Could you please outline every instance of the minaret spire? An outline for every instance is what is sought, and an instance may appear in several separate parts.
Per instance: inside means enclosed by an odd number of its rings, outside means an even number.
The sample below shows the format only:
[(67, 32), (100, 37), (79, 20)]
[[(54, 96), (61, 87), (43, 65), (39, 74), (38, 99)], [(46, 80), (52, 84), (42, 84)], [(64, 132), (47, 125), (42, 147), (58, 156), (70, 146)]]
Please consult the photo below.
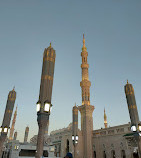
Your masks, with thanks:
[(85, 48), (85, 38), (83, 33), (83, 48)]
[(11, 128), (10, 131), (9, 140), (13, 140), (14, 129), (17, 115), (17, 105), (16, 108), (12, 122)]
[(85, 46), (85, 42), (84, 33), (83, 36), (83, 45), (81, 54), (82, 60), (81, 69), (82, 67), (82, 82), (81, 80), (80, 84), (82, 91), (82, 105), (87, 104), (85, 105), (90, 105), (90, 90), (91, 82), (89, 80), (89, 76), (88, 71), (89, 65), (87, 61), (88, 53)]
[(108, 125), (107, 120), (106, 112), (105, 111), (105, 107), (104, 110), (104, 124), (106, 129)]

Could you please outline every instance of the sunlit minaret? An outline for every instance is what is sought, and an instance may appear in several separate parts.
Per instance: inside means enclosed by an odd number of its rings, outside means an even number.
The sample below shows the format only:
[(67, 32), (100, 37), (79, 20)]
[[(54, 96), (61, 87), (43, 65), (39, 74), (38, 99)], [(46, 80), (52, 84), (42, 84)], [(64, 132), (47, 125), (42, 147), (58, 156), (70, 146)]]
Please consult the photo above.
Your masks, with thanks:
[(82, 60), (81, 69), (82, 67), (82, 81), (80, 83), (81, 88), (82, 92), (82, 104), (83, 105), (79, 106), (79, 110), (81, 114), (81, 127), (83, 138), (83, 153), (84, 157), (82, 158), (92, 158), (92, 140), (93, 122), (93, 117), (92, 115), (94, 110), (94, 106), (90, 105), (90, 91), (91, 81), (90, 83), (89, 78), (88, 71), (89, 65), (87, 61), (88, 54), (87, 49), (85, 45), (85, 39), (83, 34), (83, 45), (81, 54)]
[(13, 90), (9, 92), (6, 106), (5, 113), (3, 118), (3, 122), (1, 127), (0, 130), (1, 133), (0, 138), (0, 158), (1, 158), (2, 152), (2, 150), (3, 144), (7, 136), (8, 131), (10, 124), (11, 118), (13, 111), (14, 106), (16, 97), (16, 93), (14, 89)]
[(105, 111), (105, 107), (104, 110), (104, 125), (106, 129), (108, 125), (107, 120), (106, 112)]
[(9, 140), (12, 140), (13, 139), (14, 129), (17, 115), (17, 106), (16, 108), (12, 122), (11, 128), (10, 131)]

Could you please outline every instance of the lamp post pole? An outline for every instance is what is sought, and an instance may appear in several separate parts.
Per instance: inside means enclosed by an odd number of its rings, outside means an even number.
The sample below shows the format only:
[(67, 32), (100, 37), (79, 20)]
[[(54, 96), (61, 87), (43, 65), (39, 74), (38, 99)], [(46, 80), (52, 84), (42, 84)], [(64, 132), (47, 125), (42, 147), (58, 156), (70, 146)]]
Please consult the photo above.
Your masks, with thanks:
[(133, 131), (133, 135), (137, 143), (138, 148), (138, 152), (139, 158), (141, 158), (141, 125), (139, 122), (138, 127), (135, 126), (137, 125), (132, 125), (131, 128), (132, 133)]
[(132, 84), (129, 84), (127, 79), (127, 83), (124, 87), (126, 98), (129, 112), (131, 123), (131, 131), (135, 132), (134, 135), (135, 140), (137, 141), (138, 147), (138, 152), (139, 158), (141, 158), (141, 136), (140, 138), (141, 134), (140, 136), (141, 129), (141, 125), (139, 121), (139, 119), (137, 107), (135, 97), (134, 90)]
[(37, 146), (36, 151), (35, 158), (41, 158), (42, 154), (43, 156), (43, 151), (45, 132), (48, 126), (49, 122), (49, 117), (51, 110), (52, 106), (51, 101), (52, 94), (53, 80), (54, 72), (55, 60), (56, 54), (54, 49), (52, 47), (50, 42), (50, 46), (47, 48), (45, 48), (43, 56), (43, 62), (42, 71), (40, 87), (39, 100), (37, 103), (37, 120), (39, 128), (38, 133), (37, 142)]
[(76, 147), (78, 143), (78, 136), (77, 135), (75, 136), (72, 135), (72, 139), (74, 148), (74, 158), (78, 157), (76, 155)]
[(8, 130), (9, 128), (12, 115), (15, 102), (16, 97), (16, 93), (14, 89), (13, 90), (9, 92), (6, 106), (5, 110), (5, 114), (4, 114), (2, 126), (0, 128), (0, 158), (2, 157), (3, 147), (4, 142), (7, 136)]

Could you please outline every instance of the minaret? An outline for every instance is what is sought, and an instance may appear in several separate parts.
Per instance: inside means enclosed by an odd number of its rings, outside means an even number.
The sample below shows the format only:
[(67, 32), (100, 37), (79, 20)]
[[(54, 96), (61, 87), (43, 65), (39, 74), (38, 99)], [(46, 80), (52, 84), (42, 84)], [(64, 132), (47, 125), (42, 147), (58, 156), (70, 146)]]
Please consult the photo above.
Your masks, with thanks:
[(14, 106), (16, 97), (16, 93), (13, 87), (13, 90), (9, 92), (7, 102), (4, 116), (2, 125), (0, 129), (1, 129), (0, 142), (0, 158), (1, 158), (2, 152), (2, 150), (3, 144), (7, 136), (8, 131), (10, 124), (11, 118), (13, 111)]
[(13, 140), (16, 140), (17, 138), (17, 130), (14, 134)]
[(52, 47), (50, 42), (50, 46), (47, 48), (45, 48), (43, 56), (43, 61), (42, 72), (41, 79), (40, 90), (39, 99), (37, 103), (40, 105), (40, 108), (38, 112), (37, 113), (37, 119), (39, 128), (37, 142), (37, 151), (35, 157), (36, 158), (40, 158), (43, 154), (43, 153), (44, 135), (47, 134), (48, 131), (49, 119), (50, 112), (46, 112), (45, 110), (45, 106), (47, 102), (47, 105), (51, 105), (52, 91), (53, 84), (54, 70), (56, 54), (54, 49)]
[(27, 143), (29, 131), (29, 127), (27, 126), (25, 130), (24, 143)]
[(82, 67), (82, 81), (80, 83), (81, 88), (82, 92), (82, 104), (83, 105), (79, 106), (79, 110), (81, 114), (81, 129), (83, 137), (83, 153), (84, 157), (82, 158), (92, 158), (92, 140), (93, 122), (93, 117), (92, 115), (94, 110), (94, 106), (90, 105), (90, 91), (91, 81), (90, 83), (89, 78), (88, 71), (89, 65), (87, 61), (88, 54), (87, 49), (85, 45), (85, 41), (84, 34), (83, 35), (83, 45), (81, 54), (82, 60), (81, 69)]
[(107, 121), (107, 117), (105, 111), (105, 107), (104, 110), (104, 125), (106, 129), (108, 125)]
[(9, 140), (12, 140), (13, 139), (14, 129), (17, 115), (17, 106), (16, 108), (12, 122), (11, 128), (10, 131)]
[(131, 125), (136, 125), (136, 127), (138, 127), (139, 119), (137, 107), (135, 97), (134, 90), (132, 84), (129, 84), (127, 79), (127, 83), (124, 88), (127, 102), (129, 112), (131, 123)]

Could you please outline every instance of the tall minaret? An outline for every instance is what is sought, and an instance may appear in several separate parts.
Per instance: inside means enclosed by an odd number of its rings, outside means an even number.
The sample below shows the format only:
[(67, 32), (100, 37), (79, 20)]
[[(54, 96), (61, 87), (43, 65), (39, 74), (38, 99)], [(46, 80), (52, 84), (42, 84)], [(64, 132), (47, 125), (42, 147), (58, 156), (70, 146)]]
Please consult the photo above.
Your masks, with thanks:
[(107, 121), (107, 117), (105, 111), (105, 107), (104, 110), (104, 125), (106, 129), (108, 125)]
[(17, 106), (16, 108), (12, 122), (11, 128), (10, 131), (9, 140), (12, 140), (13, 139), (14, 129), (17, 115)]
[(2, 152), (2, 150), (3, 144), (7, 136), (8, 131), (10, 124), (11, 118), (13, 111), (14, 106), (16, 97), (16, 93), (13, 87), (13, 90), (9, 92), (7, 102), (4, 116), (3, 121), (1, 128), (0, 143), (0, 158), (1, 158)]
[(82, 82), (81, 80), (80, 84), (82, 91), (82, 105), (78, 107), (81, 114), (81, 127), (83, 138), (83, 153), (84, 157), (82, 158), (92, 158), (92, 140), (93, 122), (93, 117), (92, 115), (94, 110), (94, 106), (90, 105), (90, 91), (91, 81), (90, 83), (89, 78), (88, 71), (89, 65), (87, 61), (87, 58), (88, 54), (87, 49), (85, 45), (85, 41), (84, 34), (83, 35), (83, 45), (81, 54), (82, 60), (81, 69), (82, 67)]

